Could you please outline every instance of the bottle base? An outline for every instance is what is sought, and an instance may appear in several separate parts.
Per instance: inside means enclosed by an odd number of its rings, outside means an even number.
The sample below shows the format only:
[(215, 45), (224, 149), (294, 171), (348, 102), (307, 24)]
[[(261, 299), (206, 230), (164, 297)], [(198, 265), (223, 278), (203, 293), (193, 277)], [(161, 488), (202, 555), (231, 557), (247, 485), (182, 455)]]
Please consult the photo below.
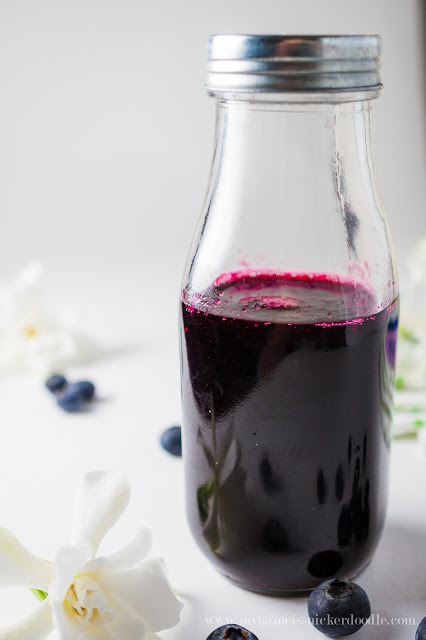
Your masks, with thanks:
[[(306, 597), (311, 593), (314, 588), (324, 580), (321, 580), (316, 584), (310, 587), (298, 589), (271, 589), (242, 583), (226, 574), (221, 572), (227, 579), (235, 585), (241, 588), (258, 594), (272, 597), (283, 598)], [(371, 559), (359, 569), (350, 575), (342, 574), (325, 578), (324, 581), (329, 579), (336, 578), (340, 580), (352, 580), (362, 574), (369, 565), (371, 561)]]

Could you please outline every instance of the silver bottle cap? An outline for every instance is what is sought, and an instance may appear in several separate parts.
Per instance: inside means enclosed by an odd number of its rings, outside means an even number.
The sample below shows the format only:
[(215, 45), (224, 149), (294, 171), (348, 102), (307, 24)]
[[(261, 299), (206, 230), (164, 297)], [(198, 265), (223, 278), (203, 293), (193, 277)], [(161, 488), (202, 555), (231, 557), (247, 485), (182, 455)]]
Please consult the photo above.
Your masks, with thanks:
[(381, 38), (377, 35), (213, 35), (209, 37), (206, 88), (209, 92), (269, 92), (273, 93), (307, 91), (348, 91), (377, 90), (381, 88), (380, 68), (381, 64)]

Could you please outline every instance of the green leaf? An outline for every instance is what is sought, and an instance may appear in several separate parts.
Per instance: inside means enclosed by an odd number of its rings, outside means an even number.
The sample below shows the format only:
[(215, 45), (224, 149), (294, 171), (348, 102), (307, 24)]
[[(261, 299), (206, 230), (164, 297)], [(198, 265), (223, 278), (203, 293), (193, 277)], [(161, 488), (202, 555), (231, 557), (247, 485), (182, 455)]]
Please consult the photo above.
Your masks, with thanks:
[(198, 442), (200, 443), (205, 455), (208, 464), (211, 470), (214, 471), (215, 469), (215, 462), (214, 457), (210, 450), (203, 440), (199, 437)]
[(403, 327), (400, 327), (399, 332), (400, 337), (411, 343), (415, 344), (419, 344), (419, 340), (413, 332)]
[(44, 591), (37, 589), (31, 588), (32, 593), (41, 601), (43, 601), (48, 597), (48, 593)]
[(417, 428), (423, 427), (425, 424), (425, 422), (424, 421), (420, 419), (416, 419), (414, 422), (414, 426)]
[(409, 432), (396, 435), (394, 437), (395, 440), (407, 440), (405, 439), (415, 440), (417, 437), (417, 433), (413, 431), (414, 432)]
[(214, 492), (215, 486), (215, 478), (213, 477), (212, 479), (199, 486), (197, 490), (197, 502), (200, 519), (202, 525), (206, 524), (209, 514), (209, 501), (212, 496)]
[(404, 388), (405, 386), (405, 381), (403, 377), (401, 376), (399, 376), (396, 380), (395, 386), (397, 390), (400, 390)]

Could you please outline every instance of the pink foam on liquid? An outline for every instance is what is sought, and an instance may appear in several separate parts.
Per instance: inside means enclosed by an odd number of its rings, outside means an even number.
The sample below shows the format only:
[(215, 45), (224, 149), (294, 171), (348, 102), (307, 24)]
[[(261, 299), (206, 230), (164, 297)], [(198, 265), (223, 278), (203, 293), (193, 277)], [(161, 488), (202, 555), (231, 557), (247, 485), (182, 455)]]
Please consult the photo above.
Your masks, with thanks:
[(282, 272), (268, 269), (260, 270), (247, 269), (221, 274), (213, 283), (213, 288), (221, 288), (239, 282), (235, 289), (254, 288), (261, 282), (264, 287), (273, 286), (280, 282), (290, 283), (296, 286), (300, 286), (304, 288), (319, 288), (333, 290), (337, 285), (352, 289), (360, 287), (370, 296), (375, 297), (370, 287), (361, 281), (357, 281), (352, 278), (344, 278), (340, 275), (323, 273), (317, 274), (286, 272)]
[[(319, 323), (315, 323), (315, 326), (319, 326), (323, 328), (338, 326), (354, 325), (363, 323), (363, 321), (367, 318), (361, 317), (363, 318), (357, 318), (343, 321), (325, 322)], [(374, 316), (369, 319), (375, 319)]]
[[(366, 315), (377, 312), (377, 302), (376, 297), (371, 287), (364, 282), (350, 277), (343, 277), (337, 274), (323, 273), (309, 273), (283, 272), (270, 269), (242, 269), (234, 272), (223, 273), (213, 282), (212, 290), (225, 289), (232, 285), (233, 291), (244, 291), (257, 288), (260, 284), (262, 289), (271, 288), (283, 283), (304, 289), (319, 289), (333, 291), (339, 288), (342, 294), (349, 294), (357, 291), (361, 293), (364, 300), (364, 312), (363, 317), (337, 322), (328, 322), (316, 323), (316, 326), (327, 327), (362, 323)], [(292, 303), (297, 302), (294, 298), (281, 298), (277, 296), (261, 296), (261, 304), (272, 308), (282, 308), (286, 306), (293, 306)], [(243, 303), (256, 301), (257, 297), (247, 296), (239, 300)], [(182, 299), (188, 302), (188, 291), (182, 291)], [(221, 295), (220, 290), (216, 295)]]

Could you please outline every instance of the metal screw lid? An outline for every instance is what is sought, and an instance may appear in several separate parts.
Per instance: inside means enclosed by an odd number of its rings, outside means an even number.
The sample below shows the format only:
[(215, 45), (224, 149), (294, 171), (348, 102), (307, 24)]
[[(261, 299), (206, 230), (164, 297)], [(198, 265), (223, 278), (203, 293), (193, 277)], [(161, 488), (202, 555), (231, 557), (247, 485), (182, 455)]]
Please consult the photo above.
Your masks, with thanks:
[(381, 38), (377, 35), (213, 35), (209, 37), (206, 87), (211, 93), (227, 91), (240, 92), (344, 91), (363, 90), (376, 90), (381, 88), (380, 70), (381, 62)]

